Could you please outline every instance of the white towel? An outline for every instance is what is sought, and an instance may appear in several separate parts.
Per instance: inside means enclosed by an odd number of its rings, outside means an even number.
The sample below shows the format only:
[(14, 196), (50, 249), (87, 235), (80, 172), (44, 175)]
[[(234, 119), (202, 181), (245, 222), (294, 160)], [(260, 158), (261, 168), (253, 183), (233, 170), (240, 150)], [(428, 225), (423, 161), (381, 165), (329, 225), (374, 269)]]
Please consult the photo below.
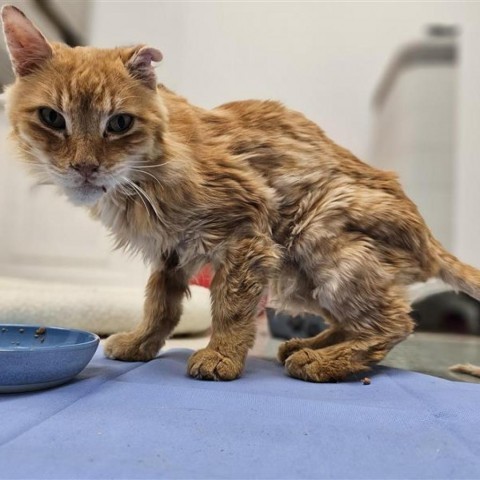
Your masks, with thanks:
[[(144, 294), (143, 288), (104, 286), (88, 286), (43, 282), (17, 278), (0, 277), (0, 323), (29, 324), (76, 328), (103, 334), (108, 334), (132, 330), (142, 317)], [(174, 334), (184, 334), (197, 333), (207, 330), (211, 324), (209, 290), (200, 286), (191, 286), (191, 297), (184, 300), (184, 312)]]

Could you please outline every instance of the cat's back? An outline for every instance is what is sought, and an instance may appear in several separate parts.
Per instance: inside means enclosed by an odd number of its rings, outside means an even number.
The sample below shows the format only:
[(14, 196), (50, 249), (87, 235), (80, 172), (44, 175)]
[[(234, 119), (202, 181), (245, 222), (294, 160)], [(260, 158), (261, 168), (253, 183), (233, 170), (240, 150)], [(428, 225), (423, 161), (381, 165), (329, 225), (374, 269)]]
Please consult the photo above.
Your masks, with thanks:
[(235, 122), (239, 130), (245, 130), (257, 135), (263, 134), (281, 136), (281, 137), (299, 141), (316, 141), (326, 138), (322, 130), (313, 122), (307, 118), (301, 113), (286, 107), (281, 102), (270, 100), (244, 100), (240, 101), (235, 101), (223, 104), (215, 108), (212, 112), (227, 115), (231, 121)]
[(268, 123), (286, 116), (289, 111), (281, 102), (272, 100), (249, 99), (243, 100), (233, 101), (219, 105), (212, 110), (215, 112), (227, 112), (234, 117), (240, 122), (246, 122), (250, 127), (257, 128), (263, 126), (265, 121)]
[(306, 167), (319, 166), (324, 161), (329, 161), (331, 154), (332, 143), (318, 126), (299, 112), (289, 109), (279, 102), (270, 100), (244, 100), (230, 102), (219, 106), (209, 112), (204, 118), (207, 128), (206, 137), (212, 139), (213, 143), (220, 142), (233, 157), (239, 161), (248, 163), (252, 168), (263, 176), (272, 177), (290, 175)]
[(279, 102), (270, 100), (245, 100), (230, 102), (219, 106), (212, 110), (212, 119), (206, 122), (214, 126), (212, 132), (218, 129), (221, 133), (221, 141), (228, 146), (229, 153), (247, 160), (253, 168), (268, 176), (289, 177), (287, 183), (292, 182), (310, 186), (322, 179), (334, 180), (340, 178), (368, 188), (387, 191), (394, 196), (404, 197), (395, 175), (390, 172), (383, 171), (363, 162), (347, 149), (340, 146), (330, 139), (317, 124), (298, 111), (290, 109)]
[[(318, 125), (303, 114), (287, 107), (278, 101), (249, 99), (225, 103), (211, 110), (206, 110), (192, 106), (188, 101), (169, 92), (177, 108), (188, 111), (195, 118), (194, 133), (186, 131), (185, 136), (191, 144), (196, 141), (205, 157), (210, 157), (217, 166), (223, 154), (239, 167), (244, 166), (262, 178), (282, 196), (300, 196), (312, 189), (330, 189), (332, 185), (341, 184), (345, 187), (366, 190), (379, 190), (387, 195), (401, 199), (406, 198), (394, 174), (375, 168), (361, 161), (349, 151), (333, 142)], [(181, 120), (174, 130), (186, 129), (185, 115), (180, 115)], [(172, 120), (176, 119), (178, 115), (173, 115)]]

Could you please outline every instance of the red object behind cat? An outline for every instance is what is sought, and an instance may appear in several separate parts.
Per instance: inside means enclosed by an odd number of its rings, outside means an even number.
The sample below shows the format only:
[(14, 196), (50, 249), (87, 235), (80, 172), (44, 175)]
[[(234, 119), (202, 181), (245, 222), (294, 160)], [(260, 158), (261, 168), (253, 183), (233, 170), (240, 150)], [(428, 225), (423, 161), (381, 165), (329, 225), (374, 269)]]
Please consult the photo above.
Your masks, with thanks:
[[(212, 268), (210, 264), (207, 264), (193, 277), (189, 280), (191, 285), (198, 285), (206, 288), (210, 288), (211, 283), (213, 279), (214, 273)], [(258, 306), (258, 315), (262, 314), (266, 306), (267, 302), (267, 295), (264, 295), (261, 300)]]
[(193, 277), (189, 280), (191, 285), (198, 285), (209, 289), (213, 278), (213, 271), (210, 265), (208, 263)]

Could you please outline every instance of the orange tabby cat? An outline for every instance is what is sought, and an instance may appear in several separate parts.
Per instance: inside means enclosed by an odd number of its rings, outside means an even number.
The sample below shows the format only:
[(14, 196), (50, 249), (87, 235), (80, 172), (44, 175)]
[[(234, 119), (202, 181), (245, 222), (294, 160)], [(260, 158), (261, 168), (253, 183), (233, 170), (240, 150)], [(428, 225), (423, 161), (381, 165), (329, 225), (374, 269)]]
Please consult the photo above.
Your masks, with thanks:
[(163, 86), (157, 85), (152, 63), (163, 58), (158, 50), (142, 46), (116, 49), (74, 48), (48, 41), (18, 9), (10, 5), (2, 8), (4, 31), (17, 81), (7, 89), (8, 113), (13, 128), (12, 137), (34, 173), (57, 184), (74, 204), (84, 205), (116, 236), (119, 245), (141, 252), (153, 268), (147, 287), (144, 320), (133, 332), (114, 335), (106, 341), (105, 355), (122, 360), (148, 360), (154, 358), (180, 318), (182, 297), (188, 292), (188, 280), (205, 262), (212, 262), (216, 272), (211, 288), (213, 328), (209, 346), (193, 354), (187, 367), (191, 377), (229, 381), (241, 375), (247, 353), (254, 340), (256, 307), (267, 285), (285, 306), (319, 313), (330, 321), (332, 327), (312, 339), (294, 339), (282, 344), (278, 355), (291, 376), (318, 382), (340, 379), (381, 360), (392, 347), (413, 331), (404, 289), (410, 283), (437, 276), (480, 300), (480, 273), (446, 252), (431, 234), (412, 202), (405, 196), (395, 176), (366, 165), (325, 136), (321, 129), (302, 115), (272, 101), (243, 101), (226, 104), (209, 111), (193, 106)]

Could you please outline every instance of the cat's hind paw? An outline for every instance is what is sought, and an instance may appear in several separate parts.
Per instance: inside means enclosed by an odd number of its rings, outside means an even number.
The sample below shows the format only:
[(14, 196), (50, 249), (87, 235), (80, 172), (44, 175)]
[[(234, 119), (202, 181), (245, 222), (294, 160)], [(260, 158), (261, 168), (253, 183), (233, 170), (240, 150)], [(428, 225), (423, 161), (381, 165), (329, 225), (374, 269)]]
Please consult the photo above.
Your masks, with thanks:
[(290, 376), (306, 381), (323, 383), (343, 379), (346, 375), (344, 368), (338, 368), (335, 362), (324, 358), (320, 352), (307, 348), (305, 348), (294, 353), (288, 357), (285, 363), (286, 370)]
[(284, 365), (286, 361), (291, 355), (305, 347), (305, 342), (300, 339), (292, 339), (287, 341), (286, 341), (280, 345), (277, 353), (277, 357), (279, 361)]

